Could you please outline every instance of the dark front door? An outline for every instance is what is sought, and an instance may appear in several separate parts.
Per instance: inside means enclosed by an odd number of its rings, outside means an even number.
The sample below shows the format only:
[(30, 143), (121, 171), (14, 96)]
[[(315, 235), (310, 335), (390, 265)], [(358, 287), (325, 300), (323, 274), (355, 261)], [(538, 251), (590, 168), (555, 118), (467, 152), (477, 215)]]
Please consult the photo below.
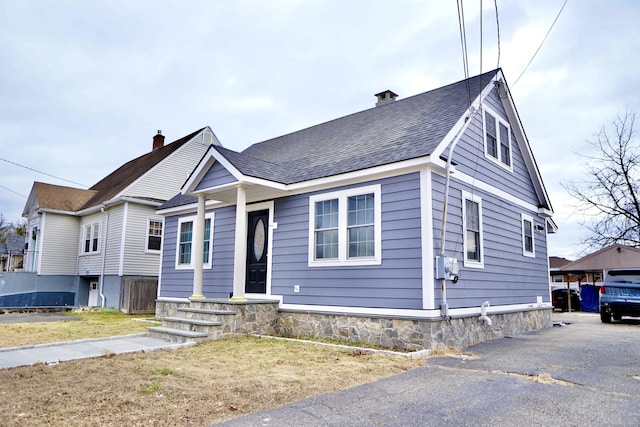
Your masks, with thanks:
[(269, 210), (249, 212), (248, 217), (248, 222), (247, 263), (247, 271), (245, 293), (266, 293), (267, 261), (268, 235), (268, 224)]

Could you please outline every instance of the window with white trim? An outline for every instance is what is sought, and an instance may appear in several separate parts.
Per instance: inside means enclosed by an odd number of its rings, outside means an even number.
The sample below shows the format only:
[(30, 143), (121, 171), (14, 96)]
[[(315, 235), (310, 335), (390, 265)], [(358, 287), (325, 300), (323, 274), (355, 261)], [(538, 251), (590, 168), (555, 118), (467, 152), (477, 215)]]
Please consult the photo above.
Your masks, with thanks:
[(309, 200), (310, 205), (309, 228), (309, 266), (368, 265), (381, 264), (381, 189), (380, 185), (369, 186), (311, 196)]
[(159, 253), (161, 248), (162, 235), (163, 223), (161, 219), (151, 218), (147, 220), (147, 237), (146, 248), (145, 248), (147, 252)]
[(101, 222), (95, 222), (97, 223), (85, 224), (83, 228), (83, 238), (82, 253), (87, 254), (97, 253), (100, 252), (100, 246)]
[(492, 111), (485, 107), (483, 116), (484, 126), (484, 132), (485, 154), (488, 158), (498, 163), (502, 166), (511, 170), (512, 159), (511, 158), (511, 133), (509, 124)]
[(522, 234), (522, 245), (523, 255), (530, 257), (535, 257), (534, 229), (534, 225), (533, 218), (527, 215), (521, 214)]
[(482, 212), (482, 199), (478, 196), (462, 191), (462, 202), (463, 200), (462, 212), (464, 236), (463, 242), (464, 252), (464, 266), (474, 268), (484, 268), (483, 261), (484, 254), (483, 247)]
[[(178, 219), (176, 258), (176, 269), (193, 269), (193, 247), (195, 224), (196, 216), (191, 216)], [(213, 224), (214, 220), (214, 213), (205, 214), (203, 253), (203, 268), (211, 268)]]

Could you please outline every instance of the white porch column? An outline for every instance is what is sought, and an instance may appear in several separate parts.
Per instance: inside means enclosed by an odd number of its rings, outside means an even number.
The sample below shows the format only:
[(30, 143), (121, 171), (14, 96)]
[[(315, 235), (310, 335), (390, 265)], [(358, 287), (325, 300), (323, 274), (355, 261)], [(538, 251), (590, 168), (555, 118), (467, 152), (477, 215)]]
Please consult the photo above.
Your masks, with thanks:
[(192, 240), (193, 250), (193, 264), (194, 268), (193, 285), (193, 294), (189, 299), (203, 299), (205, 298), (202, 291), (203, 283), (203, 266), (204, 244), (205, 214), (205, 203), (206, 197), (203, 195), (198, 195), (197, 217), (194, 223), (194, 228)]
[(244, 294), (246, 275), (246, 266), (247, 240), (246, 236), (247, 222), (246, 199), (246, 187), (240, 183), (237, 187), (236, 217), (235, 228), (235, 240), (234, 263), (233, 286), (233, 293), (232, 300), (245, 300)]

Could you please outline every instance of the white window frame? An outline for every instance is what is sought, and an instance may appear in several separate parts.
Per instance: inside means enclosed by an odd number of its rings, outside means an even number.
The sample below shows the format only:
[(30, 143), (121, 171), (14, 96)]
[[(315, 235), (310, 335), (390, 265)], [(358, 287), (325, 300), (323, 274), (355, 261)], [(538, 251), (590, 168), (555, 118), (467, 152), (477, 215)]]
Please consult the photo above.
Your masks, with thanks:
[[(161, 252), (163, 239), (164, 227), (164, 219), (156, 217), (147, 217), (146, 222), (145, 246), (145, 253), (156, 254), (160, 254)], [(160, 248), (158, 250), (149, 248), (149, 240), (151, 227), (150, 226), (152, 221), (154, 222), (158, 222), (161, 224), (160, 235)], [(158, 236), (153, 236), (156, 237)]]
[[(511, 132), (510, 124), (497, 113), (489, 107), (483, 106), (482, 116), (484, 149), (485, 157), (489, 160), (512, 172), (513, 172), (513, 154)], [(495, 119), (496, 123), (496, 131), (497, 157), (490, 155), (488, 151), (486, 115), (487, 113)], [(509, 151), (509, 156), (506, 160), (502, 158), (502, 143), (501, 138), (500, 125), (506, 126)]]
[[(522, 252), (523, 256), (531, 257), (535, 257), (535, 224), (531, 215), (521, 214), (521, 232), (522, 248)], [(525, 225), (525, 221), (528, 221), (530, 224), (530, 228), (532, 243), (532, 251), (526, 251), (525, 236), (525, 232), (526, 228)]]
[[(180, 249), (180, 232), (182, 224), (186, 222), (194, 222), (194, 232), (195, 230), (195, 223), (197, 216), (193, 215), (191, 216), (183, 217), (178, 219), (176, 235), (176, 245), (175, 264), (175, 268), (179, 270), (186, 270), (194, 268), (193, 243), (193, 235), (192, 238), (192, 254), (190, 264), (183, 264), (179, 263)], [(207, 262), (203, 262), (203, 269), (211, 269), (212, 267), (213, 244), (214, 226), (214, 212), (205, 213), (205, 220), (210, 218), (209, 251)]]
[[(92, 255), (101, 253), (102, 239), (102, 221), (97, 221), (95, 222), (87, 222), (82, 225), (82, 235), (80, 249), (80, 255)], [(87, 238), (88, 238), (90, 243), (88, 251), (85, 251)], [(97, 238), (96, 250), (93, 249), (93, 241)], [(87, 228), (89, 228), (88, 234), (87, 232)]]
[[(381, 265), (381, 247), (382, 243), (381, 222), (381, 185), (379, 184), (314, 195), (309, 197), (309, 227), (308, 250), (308, 267), (356, 266), (367, 265)], [(369, 257), (348, 258), (348, 198), (354, 196), (364, 195), (367, 194), (374, 194), (374, 255)], [(338, 198), (338, 258), (334, 259), (315, 259), (315, 210), (317, 202), (325, 201)]]
[[(464, 266), (470, 268), (476, 268), (480, 269), (484, 268), (484, 256), (485, 258), (483, 240), (483, 219), (482, 198), (479, 196), (462, 190), (461, 201), (462, 199), (462, 224), (463, 242)], [(466, 201), (468, 200), (478, 204), (479, 226), (479, 236), (480, 256), (480, 260), (469, 259), (467, 255), (467, 234)]]

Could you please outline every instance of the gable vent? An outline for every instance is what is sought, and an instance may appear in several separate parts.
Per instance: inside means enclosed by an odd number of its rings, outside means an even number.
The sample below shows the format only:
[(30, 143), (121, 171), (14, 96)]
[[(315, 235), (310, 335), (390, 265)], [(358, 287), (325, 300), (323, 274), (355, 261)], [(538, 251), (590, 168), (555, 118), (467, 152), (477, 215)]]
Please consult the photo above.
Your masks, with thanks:
[(377, 97), (377, 101), (376, 106), (378, 106), (386, 104), (395, 101), (395, 100), (398, 95), (392, 91), (390, 90), (386, 90), (384, 91), (374, 95)]

